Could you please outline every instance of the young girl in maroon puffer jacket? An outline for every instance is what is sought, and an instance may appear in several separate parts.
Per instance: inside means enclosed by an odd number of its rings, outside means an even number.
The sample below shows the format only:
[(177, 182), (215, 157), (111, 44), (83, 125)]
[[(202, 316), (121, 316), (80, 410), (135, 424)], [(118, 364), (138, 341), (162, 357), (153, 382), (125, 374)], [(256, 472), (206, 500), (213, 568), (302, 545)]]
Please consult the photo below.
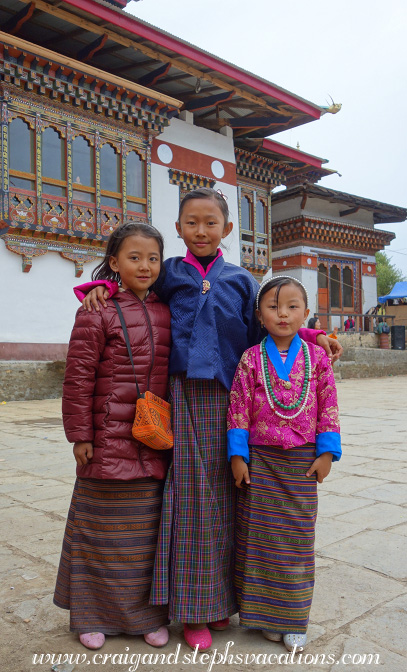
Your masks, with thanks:
[[(154, 451), (133, 438), (131, 433), (137, 398), (135, 379), (118, 313), (113, 302), (109, 300), (105, 311), (89, 313), (81, 308), (77, 314), (69, 345), (62, 403), (64, 428), (68, 441), (74, 443), (73, 451), (77, 464), (77, 478), (68, 517), (54, 598), (55, 605), (70, 610), (70, 628), (79, 634), (80, 642), (88, 648), (97, 649), (103, 645), (106, 635), (126, 634), (135, 635), (143, 634), (145, 641), (153, 646), (162, 646), (168, 642), (168, 621), (167, 606), (149, 606), (149, 597), (161, 511), (163, 486), (167, 470), (168, 451)], [(128, 331), (138, 384), (141, 392), (148, 390), (164, 399), (167, 393), (168, 361), (170, 349), (170, 311), (150, 289), (161, 273), (163, 260), (163, 238), (153, 226), (134, 222), (118, 226), (109, 239), (105, 257), (93, 274), (94, 279), (105, 278), (120, 281), (121, 290), (115, 297), (121, 308)]]

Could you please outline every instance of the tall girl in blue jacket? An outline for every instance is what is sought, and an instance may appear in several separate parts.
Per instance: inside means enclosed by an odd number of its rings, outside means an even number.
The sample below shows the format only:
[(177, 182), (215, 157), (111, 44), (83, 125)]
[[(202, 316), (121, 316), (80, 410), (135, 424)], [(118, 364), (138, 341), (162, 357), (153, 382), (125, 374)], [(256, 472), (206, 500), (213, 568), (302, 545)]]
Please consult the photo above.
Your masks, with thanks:
[[(208, 626), (215, 630), (226, 629), (229, 616), (237, 612), (233, 580), (235, 492), (233, 478), (226, 456), (226, 418), (229, 400), (229, 392), (237, 365), (243, 352), (260, 339), (253, 313), (255, 300), (259, 285), (249, 271), (225, 261), (219, 246), (233, 228), (226, 201), (222, 195), (211, 189), (202, 188), (188, 193), (181, 203), (176, 229), (188, 248), (186, 256), (168, 259), (165, 263), (166, 273), (163, 285), (154, 288), (162, 300), (169, 304), (171, 313), (172, 347), (170, 358), (170, 388), (173, 407), (174, 452), (173, 461), (167, 477), (150, 603), (154, 605), (169, 604), (169, 619), (183, 622), (185, 639), (188, 645), (204, 650), (210, 647), (212, 642)], [(110, 289), (94, 288), (83, 304), (90, 310), (117, 289), (112, 283), (105, 283)], [(302, 336), (315, 342), (319, 332), (304, 330)]]

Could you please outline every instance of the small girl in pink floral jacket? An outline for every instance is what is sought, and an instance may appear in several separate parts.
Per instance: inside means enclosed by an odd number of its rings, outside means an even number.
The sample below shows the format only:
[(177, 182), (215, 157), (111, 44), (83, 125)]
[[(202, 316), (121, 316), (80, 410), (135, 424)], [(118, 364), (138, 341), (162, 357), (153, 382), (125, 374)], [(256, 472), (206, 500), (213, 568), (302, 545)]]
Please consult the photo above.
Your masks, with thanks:
[(278, 641), (283, 638), (288, 651), (304, 647), (314, 584), (314, 544), (317, 507), (317, 486), (329, 473), (332, 461), (340, 459), (341, 449), (336, 389), (331, 363), (322, 348), (301, 340), (297, 333), (309, 313), (306, 288), (298, 281), (288, 276), (279, 276), (266, 281), (261, 286), (256, 298), (257, 317), (268, 334), (261, 343), (245, 351), (237, 368), (231, 391), (228, 418), (228, 454), (236, 484), (240, 490), (237, 516), (235, 581), (242, 627), (260, 629), (267, 639)]

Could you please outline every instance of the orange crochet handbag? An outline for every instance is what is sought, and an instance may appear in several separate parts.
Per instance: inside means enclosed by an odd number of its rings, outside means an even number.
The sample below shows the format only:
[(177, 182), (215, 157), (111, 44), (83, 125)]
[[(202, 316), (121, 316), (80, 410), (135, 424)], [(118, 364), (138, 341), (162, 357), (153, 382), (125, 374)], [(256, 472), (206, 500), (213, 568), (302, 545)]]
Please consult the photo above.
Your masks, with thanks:
[(158, 450), (165, 450), (173, 447), (173, 435), (171, 427), (171, 405), (156, 395), (149, 391), (141, 394), (137, 381), (133, 359), (126, 325), (123, 314), (117, 301), (113, 299), (117, 311), (119, 316), (135, 378), (137, 393), (136, 413), (132, 429), (132, 433), (133, 437), (151, 448)]

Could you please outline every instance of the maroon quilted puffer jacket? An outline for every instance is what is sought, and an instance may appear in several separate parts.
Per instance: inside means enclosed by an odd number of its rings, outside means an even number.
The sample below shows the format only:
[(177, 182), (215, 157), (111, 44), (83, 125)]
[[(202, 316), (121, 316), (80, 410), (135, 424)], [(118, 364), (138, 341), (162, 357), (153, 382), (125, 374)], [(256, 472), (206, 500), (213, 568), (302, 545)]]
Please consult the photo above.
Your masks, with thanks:
[[(92, 442), (94, 449), (93, 459), (86, 465), (77, 467), (77, 476), (85, 478), (128, 480), (149, 477), (165, 479), (170, 451), (156, 451), (133, 439), (131, 432), (135, 411), (137, 396), (135, 380), (118, 314), (112, 301), (108, 300), (106, 309), (89, 313), (81, 308), (77, 313), (69, 345), (63, 391), (62, 410), (65, 433), (69, 442)], [(117, 293), (115, 297), (121, 307), (128, 330), (137, 378), (141, 393), (148, 390), (166, 399), (170, 346), (170, 312), (168, 306), (160, 302), (155, 294), (151, 292), (143, 302), (129, 290)]]

